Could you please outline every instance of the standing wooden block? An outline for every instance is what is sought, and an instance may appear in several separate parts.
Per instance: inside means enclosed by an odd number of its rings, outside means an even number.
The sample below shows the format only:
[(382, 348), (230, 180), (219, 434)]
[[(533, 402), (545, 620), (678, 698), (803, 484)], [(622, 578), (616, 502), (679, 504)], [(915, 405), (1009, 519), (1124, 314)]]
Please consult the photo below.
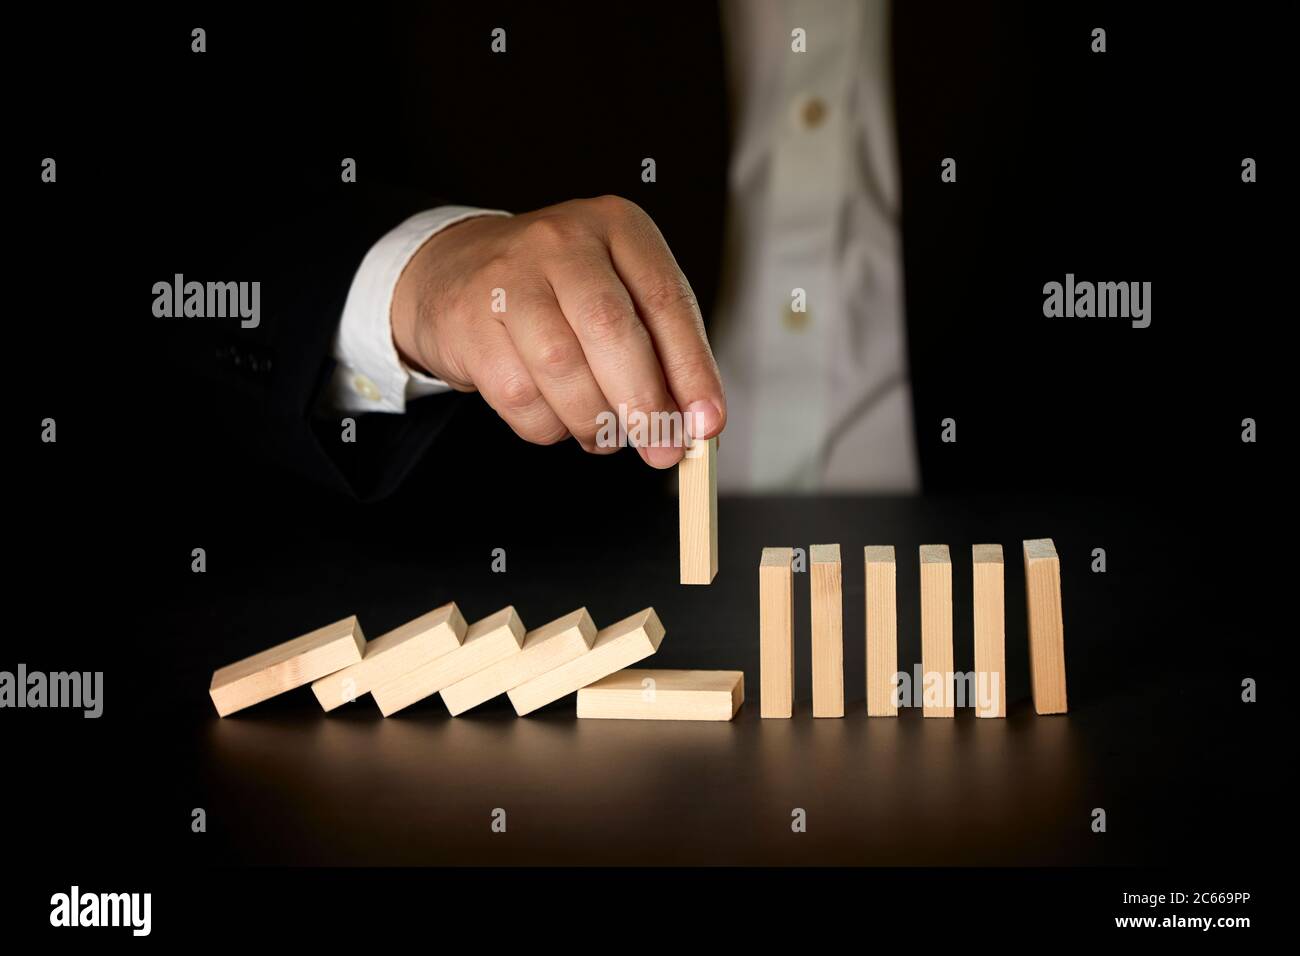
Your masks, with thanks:
[(790, 718), (792, 714), (794, 669), (793, 646), (792, 568), (793, 548), (764, 548), (762, 554), (760, 568), (760, 711), (763, 718)]
[(951, 560), (948, 545), (922, 545), (920, 551), (922, 650), (922, 705), (924, 717), (954, 717), (953, 632)]
[(716, 575), (718, 566), (717, 477), (717, 437), (691, 446), (678, 466), (679, 492), (679, 523), (680, 579), (682, 584), (710, 584)]
[(744, 700), (743, 671), (660, 670), (656, 669), (625, 669), (578, 690), (577, 713), (578, 718), (722, 721), (732, 720)]
[(369, 692), (375, 687), (387, 683), (429, 661), (459, 648), (466, 633), (466, 623), (457, 606), (452, 601), (368, 642), (362, 661), (313, 682), (312, 689), (323, 709), (328, 712)]
[(507, 607), (469, 626), (461, 646), (429, 661), (384, 684), (374, 687), (372, 694), (382, 713), (386, 717), (481, 670), (520, 652), (525, 635), (525, 628), (513, 607)]
[(1023, 541), (1026, 584), (1031, 688), (1036, 714), (1067, 713), (1067, 701), (1063, 633), (1063, 617), (1059, 559), (1053, 542), (1050, 538)]
[(897, 716), (897, 702), (895, 698), (894, 679), (898, 671), (897, 661), (896, 556), (894, 546), (867, 546), (864, 550), (865, 578), (866, 682), (868, 716)]
[(590, 650), (570, 662), (561, 665), (510, 690), (508, 695), (518, 715), (522, 716), (654, 654), (662, 641), (665, 631), (653, 608), (648, 608), (598, 632)]
[(361, 661), (366, 642), (356, 616), (349, 617), (214, 671), (210, 687), (210, 696), (221, 718)]
[(580, 656), (589, 650), (598, 632), (587, 610), (581, 608), (526, 634), (521, 651), (442, 689), (441, 696), (451, 715), (456, 716)]
[(1005, 645), (1004, 570), (1003, 548), (998, 543), (972, 546), (973, 578), (973, 610), (976, 711), (978, 717), (1002, 718), (1006, 717), (1005, 694)]
[(839, 544), (810, 546), (813, 717), (844, 717), (844, 702), (842, 610), (842, 581), (840, 549)]

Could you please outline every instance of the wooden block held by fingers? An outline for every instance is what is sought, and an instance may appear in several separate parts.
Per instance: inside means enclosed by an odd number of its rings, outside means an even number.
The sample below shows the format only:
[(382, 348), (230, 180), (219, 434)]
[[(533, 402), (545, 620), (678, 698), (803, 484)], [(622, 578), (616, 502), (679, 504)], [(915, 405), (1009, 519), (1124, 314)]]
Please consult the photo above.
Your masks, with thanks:
[(1003, 548), (998, 543), (972, 546), (973, 578), (973, 614), (975, 681), (974, 692), (976, 696), (974, 703), (977, 717), (1002, 718), (1006, 716), (1005, 691), (1005, 621)]
[(429, 661), (460, 647), (466, 632), (466, 623), (457, 606), (452, 601), (368, 642), (362, 660), (342, 670), (315, 681), (312, 689), (323, 709), (328, 712), (369, 692), (375, 687), (387, 683)]
[(813, 710), (813, 717), (844, 717), (844, 702), (842, 606), (842, 578), (840, 548), (838, 544), (810, 546), (811, 623)]
[(580, 656), (510, 690), (508, 696), (518, 715), (522, 716), (654, 654), (662, 641), (665, 631), (653, 608), (648, 608), (598, 632), (590, 650)]
[(456, 716), (580, 656), (589, 650), (598, 632), (586, 608), (581, 608), (538, 628), (527, 632), (521, 651), (442, 689), (441, 696), (451, 715)]
[(865, 578), (866, 686), (868, 716), (897, 716), (894, 680), (898, 671), (897, 653), (896, 558), (894, 546), (867, 546), (864, 550)]
[(790, 718), (792, 714), (794, 669), (793, 648), (793, 548), (763, 548), (760, 566), (760, 713), (763, 718)]
[(953, 630), (952, 595), (952, 568), (948, 545), (921, 545), (920, 553), (922, 655), (922, 701), (924, 717), (954, 717)]
[(214, 671), (210, 687), (210, 695), (219, 715), (223, 717), (347, 667), (361, 660), (366, 643), (356, 616), (341, 620)]
[(577, 714), (578, 718), (722, 721), (731, 720), (743, 702), (743, 671), (662, 670), (658, 669), (624, 669), (577, 691)]
[(686, 450), (686, 456), (678, 463), (680, 578), (682, 584), (710, 584), (716, 575), (718, 567), (717, 458), (717, 437), (696, 444)]
[(1050, 538), (1023, 541), (1026, 586), (1031, 688), (1036, 714), (1067, 713), (1067, 702), (1063, 631), (1063, 617), (1059, 559), (1053, 542)]
[(481, 670), (520, 652), (525, 635), (524, 626), (514, 608), (509, 606), (468, 626), (461, 646), (445, 654), (441, 655), (386, 683), (372, 688), (372, 694), (382, 713), (386, 717)]

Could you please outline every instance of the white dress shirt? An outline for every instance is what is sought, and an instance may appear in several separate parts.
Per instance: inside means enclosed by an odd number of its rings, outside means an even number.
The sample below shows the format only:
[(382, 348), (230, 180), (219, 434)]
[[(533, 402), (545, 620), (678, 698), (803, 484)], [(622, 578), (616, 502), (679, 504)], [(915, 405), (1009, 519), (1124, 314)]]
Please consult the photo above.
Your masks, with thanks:
[[(719, 301), (710, 326), (711, 343), (723, 375), (729, 420), (719, 457), (718, 486), (729, 492), (802, 491), (914, 491), (918, 483), (903, 329), (898, 171), (893, 129), (888, 4), (880, 0), (722, 0), (735, 128), (729, 178), (727, 245)], [(403, 412), (406, 400), (448, 389), (447, 385), (402, 365), (392, 341), (389, 311), (397, 278), (422, 243), (441, 229), (472, 215), (500, 212), (445, 206), (413, 216), (379, 241), (364, 258), (349, 292), (334, 352), (339, 364), (331, 390), (336, 407), (351, 411)], [(807, 52), (792, 51), (792, 30), (805, 30)], [(792, 311), (793, 290), (804, 290), (806, 312)]]

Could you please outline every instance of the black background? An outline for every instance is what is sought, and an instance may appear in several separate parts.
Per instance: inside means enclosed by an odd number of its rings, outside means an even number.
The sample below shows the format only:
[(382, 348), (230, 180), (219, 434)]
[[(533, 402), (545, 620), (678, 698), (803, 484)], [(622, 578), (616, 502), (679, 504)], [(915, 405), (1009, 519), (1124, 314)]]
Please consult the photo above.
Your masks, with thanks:
[[(630, 195), (654, 214), (694, 282), (711, 260), (691, 243), (698, 202), (716, 208), (715, 181), (639, 183), (640, 156), (688, 169), (698, 140), (674, 126), (673, 104), (720, 74), (721, 64), (683, 63), (672, 39), (693, 28), (690, 9), (496, 8), (403, 15), (374, 11), (233, 14), (220, 7), (78, 16), (24, 11), (11, 24), (9, 188), (11, 211), (9, 619), (0, 668), (104, 670), (106, 716), (4, 711), (6, 845), (30, 874), (12, 920), (44, 925), (49, 894), (88, 874), (165, 893), (174, 876), (245, 901), (267, 886), (209, 866), (246, 863), (642, 863), (1196, 866), (1229, 889), (1258, 880), (1275, 855), (1282, 651), (1291, 634), (1279, 601), (1290, 556), (1282, 532), (1284, 339), (1291, 312), (1279, 131), (1290, 122), (1280, 83), (1284, 34), (1269, 7), (1055, 5), (927, 8), (939, 49), (979, 64), (996, 56), (999, 98), (972, 123), (958, 72), (934, 69), (955, 120), (912, 133), (961, 164), (956, 188), (904, 174), (905, 220), (942, 224), (908, 240), (908, 305), (932, 317), (911, 339), (926, 498), (724, 501), (722, 572), (710, 590), (678, 587), (672, 490), (629, 454), (589, 460), (570, 447), (526, 448), (472, 398), (396, 497), (363, 506), (276, 468), (219, 426), (221, 397), (190, 370), (186, 325), (163, 328), (149, 314), (151, 284), (177, 271), (218, 274), (242, 261), (233, 238), (290, 243), (280, 211), (337, 183), (338, 157), (362, 153), (362, 180), (417, 181), (413, 156), (440, 155), (439, 193), (457, 202), (517, 208), (606, 191)], [(218, 723), (205, 693), (212, 668), (355, 611), (371, 637), (451, 597), (474, 619), (511, 601), (531, 626), (585, 603), (600, 624), (653, 603), (669, 629), (659, 665), (744, 668), (750, 699), (736, 724), (687, 732), (577, 726), (563, 704), (518, 727), (501, 708), (451, 722), (433, 699), (399, 721), (380, 722), (364, 702), (327, 721), (305, 690)], [(1008, 549), (1008, 721), (863, 721), (861, 712), (861, 545), (894, 542), (901, 559), (935, 539), (953, 545), (959, 669), (969, 602), (968, 544), (992, 539)], [(757, 721), (756, 563), (762, 545), (843, 543), (849, 716), (831, 724), (807, 718), (807, 661), (799, 661), (804, 713), (779, 729)], [(1016, 555), (1021, 538), (1053, 536), (1062, 552), (1072, 715), (1036, 720), (1027, 707)], [(1153, 326), (1043, 320), (1041, 286), (1065, 275), (1153, 282)], [(465, 77), (487, 68), (487, 32), (498, 23), (512, 28), (501, 86), (518, 90), (508, 115), (530, 119), (493, 146), (492, 108)], [(917, 656), (915, 567), (900, 562), (900, 663)], [(1049, 903), (1106, 922), (1114, 888), (1147, 879), (1121, 870), (1102, 893), (1065, 894)], [(395, 42), (421, 46), (428, 29), (440, 74), (403, 83)], [(629, 48), (653, 50), (636, 91), (598, 80)], [(1031, 894), (1038, 881), (947, 877), (931, 885), (969, 900), (1000, 880)], [(376, 761), (369, 785), (314, 760), (352, 754)], [(803, 844), (788, 843), (788, 806), (822, 807)], [(510, 842), (488, 840), (487, 810), (516, 800)], [(527, 100), (541, 70), (574, 93), (561, 104)], [(301, 875), (273, 883), (286, 895), (346, 891)], [(1107, 806), (1112, 828), (1102, 837), (1086, 828), (1089, 807)], [(396, 124), (408, 102), (423, 102), (432, 122)], [(959, 443), (939, 445), (937, 421), (957, 417)], [(611, 121), (634, 94), (650, 100), (633, 120)], [(36, 442), (37, 421), (57, 418), (58, 444)], [(189, 54), (189, 30), (206, 26), (210, 53)], [(210, 832), (189, 833), (191, 807), (208, 807)], [(59, 184), (39, 183), (39, 160), (58, 158)], [(1260, 680), (1260, 704), (1239, 703), (1244, 676)], [(1241, 157), (1259, 160), (1260, 183), (1240, 183)], [(1089, 31), (1106, 26), (1109, 52), (1089, 54)], [(507, 548), (509, 573), (489, 573), (491, 548)], [(1108, 574), (1089, 573), (1088, 553), (1106, 546)], [(1260, 443), (1240, 442), (1241, 418), (1259, 421)], [(189, 572), (195, 546), (208, 549), (208, 573)], [(366, 821), (366, 798), (386, 813), (382, 828)], [(931, 66), (913, 60), (913, 90)]]

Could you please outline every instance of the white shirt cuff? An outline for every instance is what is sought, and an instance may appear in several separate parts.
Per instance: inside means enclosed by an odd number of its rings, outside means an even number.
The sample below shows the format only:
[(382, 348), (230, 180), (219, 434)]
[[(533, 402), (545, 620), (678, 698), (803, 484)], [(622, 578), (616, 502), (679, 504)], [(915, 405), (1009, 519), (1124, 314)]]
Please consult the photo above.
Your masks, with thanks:
[(366, 253), (351, 283), (332, 352), (338, 364), (330, 384), (330, 405), (341, 411), (404, 413), (407, 400), (451, 390), (446, 383), (405, 365), (398, 353), (392, 338), (391, 309), (397, 283), (406, 265), (425, 242), (442, 230), (466, 219), (483, 215), (511, 215), (506, 211), (459, 206), (443, 206), (417, 213), (387, 233)]

